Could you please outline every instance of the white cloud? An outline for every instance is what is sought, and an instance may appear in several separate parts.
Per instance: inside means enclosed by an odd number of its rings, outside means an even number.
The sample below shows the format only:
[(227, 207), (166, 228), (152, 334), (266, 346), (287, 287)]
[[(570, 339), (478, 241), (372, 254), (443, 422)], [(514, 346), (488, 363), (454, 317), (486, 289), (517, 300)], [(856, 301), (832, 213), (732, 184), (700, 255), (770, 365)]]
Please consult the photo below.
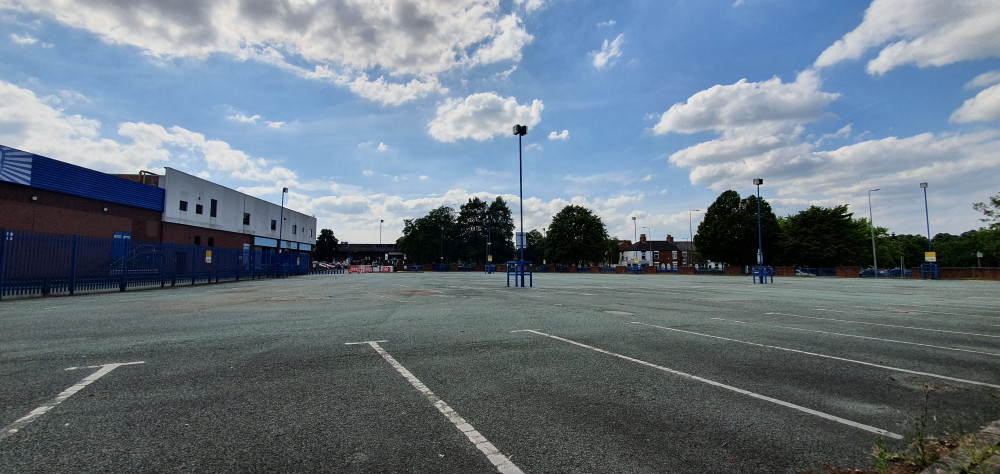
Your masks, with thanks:
[(603, 22), (597, 23), (597, 27), (601, 28), (602, 27), (610, 27), (615, 25), (616, 23), (613, 19), (609, 19), (609, 20)]
[(821, 53), (814, 64), (818, 68), (829, 67), (846, 60), (857, 60), (872, 48), (881, 48), (876, 58), (868, 62), (867, 69), (870, 74), (883, 74), (899, 66), (914, 64), (920, 67), (941, 66), (961, 61), (1000, 56), (1000, 43), (996, 39), (1000, 34), (1000, 2), (989, 0), (954, 1), (950, 0), (927, 0), (916, 2), (908, 0), (874, 0), (866, 12), (861, 24)]
[(524, 5), (527, 12), (532, 12), (544, 8), (546, 0), (515, 0), (515, 4), (519, 5)]
[(243, 123), (256, 124), (257, 120), (261, 119), (260, 115), (249, 116), (243, 113), (236, 113), (229, 116), (228, 119), (236, 122)]
[(207, 139), (204, 135), (178, 127), (166, 128), (160, 125), (128, 122), (120, 124), (117, 134), (131, 143), (126, 143), (102, 137), (100, 122), (80, 115), (72, 115), (53, 107), (46, 98), (38, 97), (31, 91), (0, 80), (0, 143), (17, 148), (105, 172), (134, 173), (141, 169), (158, 169), (168, 163), (176, 167), (180, 163), (191, 164), (190, 172), (221, 171), (235, 178), (253, 181), (285, 179), (295, 181), (295, 174), (286, 168), (274, 166), (264, 159), (251, 157), (241, 151), (233, 149), (224, 141)]
[(991, 86), (1000, 83), (1000, 71), (990, 71), (979, 75), (965, 85), (965, 89), (977, 89)]
[(553, 131), (549, 133), (548, 138), (550, 140), (559, 140), (564, 141), (569, 139), (569, 131), (564, 129), (562, 132)]
[(606, 38), (603, 43), (601, 50), (591, 52), (593, 59), (592, 63), (595, 68), (599, 69), (603, 69), (614, 64), (617, 59), (622, 56), (621, 46), (624, 42), (624, 34), (620, 34), (610, 43)]
[(265, 121), (265, 124), (270, 128), (274, 129), (278, 129), (282, 128), (286, 126), (286, 122), (282, 121)]
[(1000, 83), (982, 91), (972, 98), (965, 101), (962, 106), (953, 113), (950, 118), (950, 122), (963, 123), (978, 121), (990, 121), (1000, 119)]
[[(50, 17), (66, 25), (91, 32), (109, 44), (133, 46), (157, 58), (207, 58), (215, 53), (262, 62), (310, 79), (323, 79), (348, 87), (356, 94), (383, 104), (396, 105), (441, 90), (436, 75), (477, 65), (520, 60), (524, 46), (533, 40), (515, 14), (503, 14), (499, 0), (459, 0), (443, 2), (373, 2), (357, 0), (330, 2), (299, 1), (283, 2), (224, 0), (209, 2), (79, 2), (72, 0), (9, 0), (9, 6)], [(525, 0), (527, 12), (545, 6), (542, 0)], [(367, 74), (378, 71), (379, 79), (369, 80)]]
[(374, 172), (371, 170), (366, 170), (363, 170), (362, 175), (369, 178), (374, 176)]
[(387, 151), (389, 148), (389, 146), (385, 145), (384, 142), (380, 142), (377, 147), (377, 150), (381, 152)]
[(422, 181), (428, 180), (430, 178), (426, 175), (420, 175), (418, 179)]
[(33, 45), (37, 43), (38, 39), (33, 37), (29, 35), (25, 35), (23, 36), (15, 34), (10, 34), (10, 38), (13, 43), (20, 45)]
[(463, 139), (471, 139), (482, 141), (491, 139), (497, 135), (511, 134), (514, 124), (528, 125), (529, 129), (541, 121), (541, 113), (545, 105), (539, 100), (535, 100), (529, 105), (520, 105), (514, 97), (504, 98), (492, 92), (472, 94), (464, 99), (448, 99), (437, 110), (436, 117), (429, 123), (428, 132), (434, 139), (444, 142), (452, 142)]
[(744, 126), (754, 126), (766, 123), (810, 122), (821, 118), (823, 107), (838, 98), (839, 94), (822, 92), (820, 79), (816, 71), (805, 71), (799, 74), (795, 82), (786, 84), (777, 77), (758, 83), (751, 83), (743, 79), (732, 85), (717, 85), (693, 95), (684, 103), (678, 103), (662, 114), (659, 121), (652, 129), (658, 135), (671, 132), (690, 133), (711, 130), (721, 132)]

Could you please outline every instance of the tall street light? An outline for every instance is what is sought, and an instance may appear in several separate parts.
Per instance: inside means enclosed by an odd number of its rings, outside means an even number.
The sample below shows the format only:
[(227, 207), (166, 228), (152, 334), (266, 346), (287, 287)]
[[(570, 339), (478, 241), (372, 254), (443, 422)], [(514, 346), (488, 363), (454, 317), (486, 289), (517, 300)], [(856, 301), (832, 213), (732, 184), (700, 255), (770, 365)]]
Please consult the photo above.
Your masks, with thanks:
[(691, 218), (692, 212), (697, 212), (702, 211), (699, 209), (695, 209), (697, 210), (689, 210), (689, 228), (690, 240), (693, 245), (693, 230)]
[(638, 258), (637, 254), (638, 242), (637, 231), (636, 216), (632, 216), (631, 218), (633, 222), (634, 226), (634, 233), (633, 256), (633, 261), (636, 265), (638, 262)]
[(877, 278), (878, 277), (877, 256), (875, 244), (874, 229), (871, 200), (871, 193), (874, 192), (880, 191), (880, 188), (868, 190), (868, 197), (870, 217), (871, 238), (872, 242), (873, 256), (874, 276)]
[(380, 219), (379, 236), (379, 246), (378, 261), (380, 266), (381, 266), (382, 250), (381, 252), (382, 246), (382, 225), (384, 221), (384, 219)]
[(522, 138), (527, 132), (527, 125), (523, 125), (515, 124), (513, 128), (513, 133), (519, 137), (519, 192), (520, 218), (520, 237), (519, 241), (520, 251), (520, 261), (518, 265), (518, 272), (521, 278), (521, 286), (523, 289), (524, 283), (524, 252), (525, 240), (523, 220), (523, 189), (522, 144)]
[(650, 239), (651, 231), (649, 227), (644, 225), (644, 229), (648, 232), (646, 233), (647, 239), (648, 249), (650, 253), (649, 256), (649, 260), (651, 264), (652, 262), (652, 256), (651, 243)]
[(281, 242), (283, 235), (283, 214), (285, 199), (286, 194), (288, 193), (288, 187), (283, 187), (282, 191), (281, 200), (281, 208), (279, 220), (279, 235), (277, 243), (278, 252), (280, 253), (282, 250), (281, 246)]
[(925, 215), (927, 227), (928, 243), (928, 252), (932, 252), (931, 236), (929, 226), (929, 214), (927, 200), (927, 192), (928, 182), (923, 182), (919, 184), (923, 191), (925, 203)]
[(757, 266), (763, 266), (762, 241), (761, 218), (760, 189), (760, 185), (764, 183), (762, 178), (757, 178), (753, 180), (753, 184), (757, 186), (757, 203), (758, 211), (757, 209), (758, 225), (758, 237), (759, 243), (757, 257)]

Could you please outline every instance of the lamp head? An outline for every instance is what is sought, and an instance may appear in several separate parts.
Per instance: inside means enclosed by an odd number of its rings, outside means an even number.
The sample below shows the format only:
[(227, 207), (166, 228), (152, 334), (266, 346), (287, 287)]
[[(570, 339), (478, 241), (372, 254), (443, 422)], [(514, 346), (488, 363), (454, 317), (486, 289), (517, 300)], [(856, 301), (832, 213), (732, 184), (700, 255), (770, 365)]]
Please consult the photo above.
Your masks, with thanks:
[(921, 182), (920, 185), (920, 187), (926, 189), (928, 187), (928, 183), (926, 182)]
[(762, 185), (763, 183), (763, 179), (761, 178), (757, 178), (753, 180), (753, 184), (756, 185)]

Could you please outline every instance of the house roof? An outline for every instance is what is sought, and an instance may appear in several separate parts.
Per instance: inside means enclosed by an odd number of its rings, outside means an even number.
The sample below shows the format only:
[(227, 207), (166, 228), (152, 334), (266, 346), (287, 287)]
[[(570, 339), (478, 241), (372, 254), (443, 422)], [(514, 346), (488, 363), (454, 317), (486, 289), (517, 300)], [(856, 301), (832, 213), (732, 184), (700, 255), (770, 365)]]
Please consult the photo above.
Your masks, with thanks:
[(640, 251), (638, 252), (647, 251), (679, 251), (680, 249), (674, 243), (666, 241), (658, 241), (646, 240), (648, 241), (636, 243), (628, 247), (625, 251)]

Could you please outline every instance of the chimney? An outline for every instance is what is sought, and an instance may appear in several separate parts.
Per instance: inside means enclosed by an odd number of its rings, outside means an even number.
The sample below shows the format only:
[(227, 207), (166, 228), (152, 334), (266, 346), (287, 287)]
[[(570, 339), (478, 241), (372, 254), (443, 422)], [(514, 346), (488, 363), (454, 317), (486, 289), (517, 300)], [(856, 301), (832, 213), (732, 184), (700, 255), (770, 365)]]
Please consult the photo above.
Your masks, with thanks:
[(640, 243), (644, 243), (647, 241), (646, 236), (645, 234), (640, 234), (639, 241)]
[(667, 242), (673, 243), (674, 241), (673, 235), (667, 234), (666, 241), (667, 239)]

